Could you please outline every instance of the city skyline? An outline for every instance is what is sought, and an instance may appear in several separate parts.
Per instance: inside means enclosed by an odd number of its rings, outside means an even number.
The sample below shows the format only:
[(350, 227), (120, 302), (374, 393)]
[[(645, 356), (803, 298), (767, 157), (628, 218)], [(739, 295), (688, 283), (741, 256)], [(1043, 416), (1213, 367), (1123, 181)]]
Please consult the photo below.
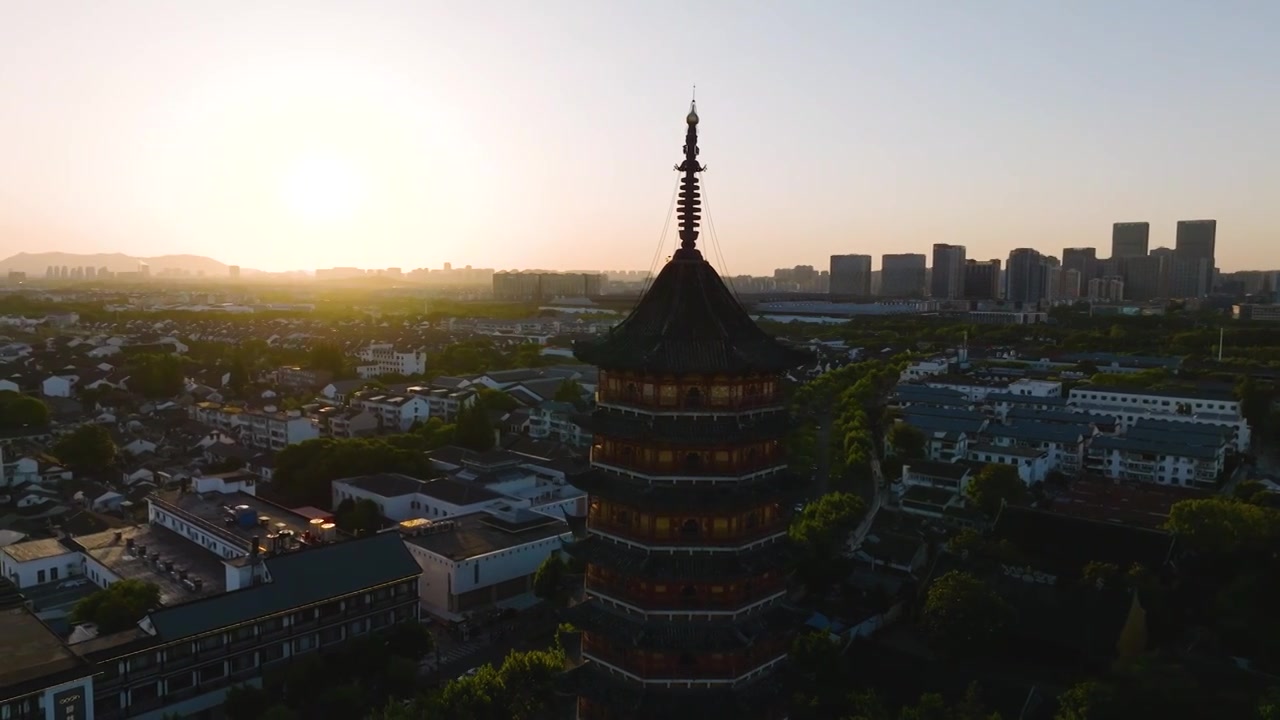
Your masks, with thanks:
[[(1268, 140), (1280, 102), (1254, 89), (1276, 81), (1266, 42), (1280, 22), (1280, 7), (1252, 6), (1250, 16), (1184, 3), (1147, 10), (1093, 3), (1071, 9), (998, 3), (981, 12), (946, 6), (734, 10), (723, 4), (481, 9), (397, 3), (369, 10), (324, 3), (221, 7), (138, 2), (90, 12), (68, 2), (20, 7), (0, 31), (13, 60), (0, 69), (0, 89), (15, 100), (0, 122), (9, 156), (0, 177), (0, 255), (40, 251), (204, 254), (247, 268), (274, 271), (328, 267), (439, 267), (443, 262), (513, 268), (649, 267), (676, 183), (669, 167), (673, 109), (686, 106), (693, 82), (714, 130), (703, 152), (709, 215), (729, 274), (760, 274), (799, 262), (821, 264), (832, 254), (882, 255), (905, 247), (926, 254), (935, 242), (967, 246), (969, 257), (1006, 257), (1013, 248), (1105, 247), (1113, 221), (1148, 218), (1153, 246), (1173, 246), (1177, 220), (1210, 216), (1221, 222), (1217, 264), (1225, 271), (1265, 267), (1279, 220), (1268, 199), (1280, 182), (1280, 149)], [(654, 47), (698, 45), (698, 57), (652, 52)], [(1185, 36), (1197, 38), (1197, 53), (1183, 53)]]

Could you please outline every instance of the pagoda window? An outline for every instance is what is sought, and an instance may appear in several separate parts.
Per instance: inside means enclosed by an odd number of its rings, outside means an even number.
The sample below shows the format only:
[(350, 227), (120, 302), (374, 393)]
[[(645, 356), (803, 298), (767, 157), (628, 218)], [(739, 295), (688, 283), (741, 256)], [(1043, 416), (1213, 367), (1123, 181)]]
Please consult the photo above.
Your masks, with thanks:
[(716, 518), (714, 521), (713, 532), (713, 536), (717, 538), (725, 538), (729, 536), (729, 521), (725, 518)]
[(748, 514), (746, 520), (746, 529), (754, 529), (760, 526), (761, 522), (761, 512), (757, 510)]
[(630, 527), (630, 516), (628, 511), (619, 509), (620, 510), (614, 510), (612, 518), (614, 524), (623, 527)]
[(700, 528), (698, 520), (694, 519), (687, 519), (681, 526), (681, 533), (686, 536), (695, 536), (699, 534)]
[(680, 655), (679, 661), (680, 665), (686, 667), (696, 665), (696, 660), (693, 654), (686, 652)]
[(623, 462), (629, 464), (634, 462), (635, 451), (633, 447), (629, 446), (622, 446), (620, 455)]
[(689, 408), (700, 408), (703, 404), (703, 396), (701, 390), (695, 387), (690, 389), (686, 392), (685, 399), (685, 405)]
[(661, 385), (659, 399), (661, 405), (674, 405), (677, 403), (678, 395), (678, 390), (676, 386), (670, 385)]
[(720, 406), (731, 404), (731, 390), (730, 386), (722, 385), (716, 385), (711, 388), (711, 400), (713, 405)]
[(655, 386), (651, 383), (646, 383), (644, 386), (644, 400), (649, 403), (651, 403), (655, 400), (656, 394)]
[(627, 383), (624, 389), (623, 394), (624, 400), (628, 402), (636, 402), (639, 398), (639, 394), (635, 383)]
[(664, 538), (670, 536), (670, 528), (671, 526), (670, 519), (666, 517), (657, 517), (655, 520), (655, 535), (659, 538)]
[(682, 590), (682, 596), (687, 599), (691, 599), (696, 598), (697, 593), (696, 589), (694, 585), (690, 584), (685, 586)]

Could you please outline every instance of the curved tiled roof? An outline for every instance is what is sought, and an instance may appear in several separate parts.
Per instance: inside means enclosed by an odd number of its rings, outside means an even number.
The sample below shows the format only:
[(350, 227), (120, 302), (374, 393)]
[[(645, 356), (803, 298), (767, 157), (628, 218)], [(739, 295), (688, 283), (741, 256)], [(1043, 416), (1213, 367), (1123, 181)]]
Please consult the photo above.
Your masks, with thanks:
[(697, 250), (680, 250), (666, 265), (629, 316), (603, 338), (574, 343), (575, 356), (582, 361), (608, 369), (624, 369), (658, 373), (716, 373), (779, 372), (813, 361), (809, 353), (783, 345), (758, 327), (713, 268)]

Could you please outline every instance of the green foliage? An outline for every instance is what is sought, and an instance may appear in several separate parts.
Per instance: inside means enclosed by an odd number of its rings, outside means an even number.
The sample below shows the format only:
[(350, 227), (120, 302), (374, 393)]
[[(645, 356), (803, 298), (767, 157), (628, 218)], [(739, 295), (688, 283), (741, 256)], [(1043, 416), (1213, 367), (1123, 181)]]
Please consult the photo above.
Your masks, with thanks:
[(926, 454), (926, 439), (923, 433), (918, 429), (905, 423), (900, 422), (894, 424), (889, 431), (887, 440), (894, 455), (903, 459), (917, 459), (924, 458)]
[(176, 355), (160, 354), (145, 354), (132, 357), (126, 363), (128, 378), (126, 382), (129, 389), (151, 399), (174, 397), (182, 392), (185, 384), (185, 367), (183, 359)]
[(505, 349), (486, 339), (473, 339), (446, 345), (440, 352), (429, 354), (427, 364), (433, 373), (448, 375), (468, 375), (507, 369), (538, 367), (548, 364), (547, 358), (541, 355), (541, 346), (533, 343), (521, 343), (509, 349)]
[(553, 400), (560, 402), (566, 402), (574, 405), (577, 409), (582, 410), (587, 407), (586, 393), (582, 386), (576, 381), (571, 379), (567, 379), (558, 387)]
[(567, 569), (558, 552), (553, 552), (543, 561), (536, 571), (534, 578), (533, 587), (535, 595), (540, 598), (557, 604), (564, 598), (564, 583)]
[(96, 624), (103, 635), (131, 628), (149, 612), (160, 605), (160, 588), (153, 583), (132, 579), (124, 579), (81, 599), (75, 606), (72, 613), (73, 621), (79, 623), (87, 622)]
[(557, 716), (560, 700), (555, 691), (555, 678), (566, 669), (564, 655), (554, 650), (511, 652), (498, 669), (488, 665), (481, 666), (474, 674), (449, 681), (438, 691), (406, 707), (394, 708), (390, 706), (366, 716), (366, 720), (434, 720), (439, 717), (454, 720), (540, 720)]
[(503, 391), (481, 386), (478, 391), (477, 403), (488, 410), (495, 411), (509, 412), (518, 408), (519, 404), (514, 397)]
[(456, 421), (455, 444), (474, 451), (483, 452), (492, 448), (495, 442), (494, 428), (489, 419), (487, 409), (478, 402), (471, 406), (465, 406), (460, 409)]
[(955, 657), (972, 656), (986, 650), (996, 639), (1000, 638), (1010, 619), (1011, 608), (983, 582), (969, 573), (958, 571), (950, 571), (937, 579), (929, 588), (922, 616), (922, 625), (929, 635), (933, 646), (944, 653)]
[(287, 504), (327, 506), (331, 503), (331, 482), (337, 479), (384, 472), (398, 472), (417, 477), (429, 477), (433, 467), (422, 451), (432, 449), (427, 436), (416, 433), (375, 438), (340, 439), (323, 438), (287, 446), (277, 454), (273, 488)]
[(1016, 468), (1012, 466), (992, 463), (986, 465), (974, 476), (970, 479), (966, 492), (968, 499), (989, 516), (994, 517), (1004, 503), (1013, 504), (1024, 504), (1029, 498), (1027, 488), (1020, 478)]
[(350, 373), (350, 366), (346, 357), (341, 348), (334, 343), (322, 342), (312, 347), (309, 353), (308, 362), (309, 367), (319, 370), (324, 370), (334, 374), (335, 379), (342, 379)]
[(62, 462), (75, 471), (84, 472), (100, 470), (112, 466), (117, 456), (118, 450), (109, 432), (100, 425), (91, 423), (78, 426), (73, 432), (59, 439), (52, 448), (53, 454)]
[(797, 567), (799, 575), (806, 585), (815, 590), (827, 587), (846, 573), (848, 564), (842, 554), (849, 534), (856, 526), (864, 512), (864, 503), (857, 495), (837, 492), (824, 495), (808, 505), (793, 521), (789, 529), (789, 536), (799, 549)]
[(1177, 535), (1181, 544), (1188, 550), (1215, 556), (1233, 556), (1248, 551), (1257, 551), (1273, 545), (1280, 537), (1280, 511), (1221, 497), (1180, 501), (1173, 505), (1165, 528)]
[(24, 428), (39, 428), (47, 426), (50, 420), (50, 411), (47, 405), (38, 398), (9, 391), (0, 391), (0, 430), (14, 430)]
[(375, 533), (382, 527), (382, 516), (378, 504), (368, 499), (362, 499), (355, 501), (349, 498), (342, 501), (335, 510), (336, 524), (345, 531), (357, 535), (365, 535)]

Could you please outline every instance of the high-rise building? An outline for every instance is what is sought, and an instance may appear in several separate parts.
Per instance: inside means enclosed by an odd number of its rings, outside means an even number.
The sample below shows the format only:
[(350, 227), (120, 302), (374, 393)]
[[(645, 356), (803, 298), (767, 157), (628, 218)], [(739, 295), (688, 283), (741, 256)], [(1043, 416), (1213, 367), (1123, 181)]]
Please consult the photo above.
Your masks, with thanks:
[(964, 298), (971, 300), (992, 300), (1001, 298), (1001, 262), (998, 258), (985, 261), (967, 260), (965, 264)]
[(871, 255), (849, 254), (847, 255), (832, 255), (830, 259), (829, 288), (830, 295), (835, 295), (865, 297), (870, 295), (872, 268), (872, 260)]
[(791, 612), (784, 604), (789, 496), (796, 483), (780, 450), (788, 422), (781, 375), (813, 358), (782, 344), (759, 329), (696, 246), (699, 229), (697, 114), (689, 112), (678, 211), (680, 245), (627, 319), (602, 338), (575, 343), (575, 357), (599, 368), (598, 403), (592, 415), (593, 441), (590, 471), (571, 480), (588, 494), (588, 514), (566, 551), (585, 562), (585, 600), (567, 609), (565, 619), (581, 632), (582, 664), (568, 672), (564, 686), (577, 693), (579, 719), (716, 717), (770, 720), (786, 716), (787, 693), (780, 692), (772, 672), (786, 657), (793, 634)]
[(1150, 228), (1150, 224), (1146, 222), (1122, 222), (1113, 224), (1112, 241), (1112, 258), (1119, 258), (1142, 257), (1148, 255)]
[(1088, 298), (1092, 301), (1118, 302), (1124, 300), (1124, 284), (1123, 279), (1117, 276), (1106, 276), (1090, 280), (1088, 287)]
[(1020, 248), (1012, 251), (1009, 256), (1006, 275), (1007, 288), (1005, 298), (1011, 301), (1033, 304), (1045, 299), (1046, 291), (1046, 268), (1043, 256), (1036, 250), (1029, 248)]
[(1126, 300), (1147, 301), (1169, 297), (1169, 271), (1172, 257), (1164, 249), (1158, 248), (1149, 255), (1142, 257), (1126, 258), (1124, 262), (1124, 291)]
[(1178, 286), (1181, 291), (1196, 291), (1196, 295), (1186, 294), (1179, 297), (1201, 297), (1207, 295), (1213, 286), (1216, 253), (1216, 219), (1179, 221), (1176, 228), (1175, 255), (1176, 266), (1174, 270), (1180, 276), (1186, 276), (1186, 283)]
[(938, 299), (958, 299), (964, 296), (966, 250), (964, 246), (939, 243), (933, 245), (933, 258), (931, 284), (931, 297)]
[(1075, 270), (1079, 273), (1081, 280), (1081, 294), (1087, 291), (1088, 282), (1099, 275), (1099, 266), (1096, 247), (1077, 247), (1075, 248), (1064, 248), (1062, 258), (1062, 267), (1066, 270)]
[(241, 268), (237, 265), (233, 265), (228, 267), (230, 279), (235, 280), (240, 278), (240, 274)]
[(882, 256), (881, 283), (880, 295), (887, 297), (903, 297), (908, 298), (921, 297), (925, 294), (927, 273), (926, 256), (922, 254), (908, 253), (906, 254), (887, 254)]

